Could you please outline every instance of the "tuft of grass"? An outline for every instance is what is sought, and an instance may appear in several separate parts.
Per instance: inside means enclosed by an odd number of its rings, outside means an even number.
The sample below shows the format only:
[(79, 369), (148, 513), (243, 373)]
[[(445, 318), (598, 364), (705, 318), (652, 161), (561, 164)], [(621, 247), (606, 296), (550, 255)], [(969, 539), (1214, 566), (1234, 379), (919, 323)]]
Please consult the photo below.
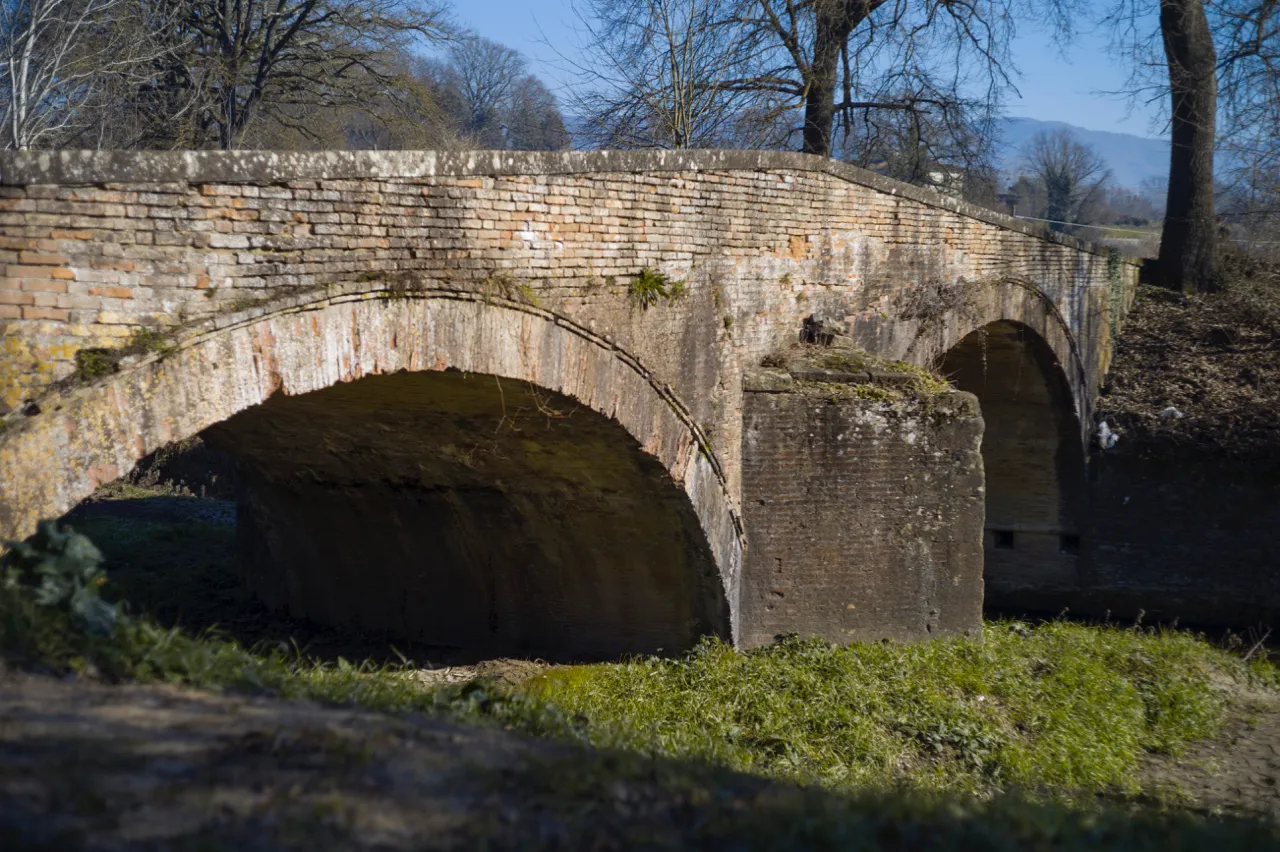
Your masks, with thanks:
[(106, 348), (91, 347), (75, 351), (75, 375), (82, 380), (89, 380), (108, 375), (117, 371), (119, 355)]
[(133, 331), (124, 346), (124, 352), (130, 354), (139, 354), (164, 353), (172, 349), (172, 344), (164, 333), (150, 327), (140, 326)]
[(683, 297), (687, 290), (686, 282), (681, 279), (671, 279), (663, 273), (646, 267), (640, 273), (629, 285), (628, 292), (632, 304), (642, 310), (655, 306), (662, 300), (675, 301)]
[(881, 365), (886, 371), (911, 375), (915, 378), (915, 390), (924, 393), (940, 393), (954, 389), (946, 379), (927, 369), (907, 362), (897, 361), (888, 361)]
[(152, 328), (146, 327), (137, 327), (121, 347), (115, 348), (91, 347), (78, 350), (75, 354), (75, 378), (86, 381), (106, 376), (119, 371), (119, 363), (122, 358), (132, 355), (142, 355), (155, 353), (164, 354), (172, 350), (173, 344), (166, 335)]
[(1143, 752), (1177, 752), (1189, 743), (1215, 735), (1224, 720), (1228, 697), (1212, 684), (1223, 679), (1243, 683), (1255, 677), (1244, 663), (1185, 633), (1051, 623), (1036, 627), (1007, 622), (988, 624), (981, 640), (955, 639), (912, 645), (834, 645), (814, 640), (787, 639), (773, 646), (743, 653), (710, 639), (682, 659), (642, 658), (619, 664), (554, 669), (527, 682), (524, 687), (570, 718), (587, 719), (585, 736), (593, 743), (673, 757), (694, 758), (768, 776), (844, 788), (907, 786), (918, 789), (980, 792), (1004, 786), (1138, 793), (1135, 771)]

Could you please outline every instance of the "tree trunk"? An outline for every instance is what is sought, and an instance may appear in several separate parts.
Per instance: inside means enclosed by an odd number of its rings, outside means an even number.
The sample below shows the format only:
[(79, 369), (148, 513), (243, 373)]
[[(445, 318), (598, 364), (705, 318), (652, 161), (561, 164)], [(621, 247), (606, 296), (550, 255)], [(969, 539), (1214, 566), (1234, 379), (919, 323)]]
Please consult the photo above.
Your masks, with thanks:
[(1166, 214), (1158, 261), (1159, 276), (1167, 286), (1190, 294), (1198, 289), (1215, 289), (1219, 284), (1213, 170), (1217, 92), (1215, 49), (1202, 0), (1161, 0), (1160, 20), (1169, 71), (1172, 106), (1172, 143)]
[(815, 16), (814, 51), (805, 99), (805, 113), (801, 151), (829, 158), (831, 151), (831, 137), (835, 111), (834, 100), (841, 46), (848, 33), (841, 35), (839, 25), (843, 10), (837, 7), (845, 4), (827, 2), (818, 4)]
[(815, 5), (813, 59), (806, 82), (805, 109), (802, 143), (802, 152), (827, 157), (831, 156), (831, 140), (836, 109), (834, 103), (841, 53), (851, 33), (883, 0), (819, 0)]

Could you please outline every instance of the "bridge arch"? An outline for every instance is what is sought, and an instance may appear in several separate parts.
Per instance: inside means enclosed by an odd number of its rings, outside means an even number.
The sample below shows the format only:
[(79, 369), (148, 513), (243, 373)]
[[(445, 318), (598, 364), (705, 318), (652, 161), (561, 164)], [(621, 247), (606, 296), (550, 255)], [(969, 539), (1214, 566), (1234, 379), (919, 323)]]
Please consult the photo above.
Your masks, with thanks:
[(939, 359), (939, 369), (956, 387), (979, 397), (984, 423), (982, 452), (985, 475), (984, 580), (986, 606), (1002, 609), (1042, 609), (1079, 585), (1086, 492), (1085, 446), (1078, 404), (1080, 385), (1072, 382), (1072, 374), (1084, 375), (1064, 326), (1051, 311), (1042, 310), (1043, 323), (1038, 329), (1018, 319), (1002, 317), (980, 324), (946, 347)]
[[(38, 518), (61, 514), (160, 446), (198, 434), (243, 459), (240, 547), (253, 584), (267, 597), (318, 619), (387, 627), (436, 644), (488, 645), (478, 650), (598, 655), (680, 649), (706, 633), (736, 637), (736, 597), (743, 547), (742, 528), (716, 457), (678, 399), (632, 356), (580, 325), (532, 305), (465, 292), (388, 290), (366, 285), (367, 290), (322, 298), (296, 297), (221, 318), (164, 353), (92, 384), (47, 396), (0, 437), (0, 533), (9, 538), (28, 534)], [(315, 564), (326, 559), (338, 563), (331, 582)]]

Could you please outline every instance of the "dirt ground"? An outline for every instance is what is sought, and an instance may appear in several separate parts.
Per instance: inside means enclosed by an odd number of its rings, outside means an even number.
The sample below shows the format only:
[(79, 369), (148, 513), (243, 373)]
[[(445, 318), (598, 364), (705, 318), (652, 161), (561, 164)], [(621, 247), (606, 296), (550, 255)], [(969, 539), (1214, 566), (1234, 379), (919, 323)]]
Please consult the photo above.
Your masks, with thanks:
[(1120, 435), (1120, 440), (1144, 453), (1174, 458), (1188, 455), (1245, 459), (1261, 464), (1280, 464), (1280, 337), (1280, 269), (1254, 268), (1237, 258), (1227, 258), (1227, 285), (1225, 292), (1188, 296), (1151, 286), (1140, 286), (1133, 310), (1126, 318), (1113, 360), (1113, 367), (1098, 403), (1098, 411)]
[[(1263, 822), (1229, 816), (1216, 827), (1176, 811), (1116, 812), (1100, 821), (1086, 813), (1037, 821), (1036, 809), (1014, 803), (1013, 817), (976, 814), (959, 804), (928, 810), (892, 797), (863, 801), (723, 771), (533, 740), (498, 730), (462, 727), (420, 717), (395, 716), (258, 697), (211, 694), (169, 687), (111, 686), (0, 672), (0, 849), (236, 850), (565, 849), (985, 849), (1202, 849), (1213, 838), (1216, 852), (1280, 848), (1280, 832)], [(1249, 769), (1215, 778), (1211, 791), (1252, 803), (1274, 817), (1278, 716), (1273, 712), (1257, 727), (1233, 740), (1217, 756), (1228, 767), (1245, 753)]]
[(1143, 761), (1141, 782), (1145, 789), (1183, 801), (1189, 806), (1213, 813), (1251, 815), (1280, 822), (1280, 698), (1272, 696), (1250, 696), (1235, 707), (1222, 735), (1213, 741), (1202, 743), (1176, 758), (1152, 756)]

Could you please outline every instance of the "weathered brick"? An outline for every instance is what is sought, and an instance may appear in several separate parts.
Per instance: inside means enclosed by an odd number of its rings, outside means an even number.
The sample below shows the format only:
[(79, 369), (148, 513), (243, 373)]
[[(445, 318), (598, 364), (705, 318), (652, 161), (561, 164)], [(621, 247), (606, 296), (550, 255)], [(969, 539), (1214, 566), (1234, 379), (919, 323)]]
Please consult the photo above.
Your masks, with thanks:
[(29, 305), (34, 304), (34, 296), (29, 292), (0, 289), (0, 304), (19, 305)]
[(67, 321), (70, 315), (68, 310), (49, 307), (35, 306), (24, 306), (21, 308), (23, 320), (40, 320)]
[(111, 297), (121, 299), (132, 299), (134, 294), (132, 288), (127, 287), (109, 286), (95, 286), (88, 289), (89, 295)]
[(26, 251), (19, 252), (19, 263), (26, 265), (37, 265), (60, 266), (66, 265), (70, 262), (68, 257), (64, 254), (57, 254)]
[(50, 269), (44, 266), (16, 265), (9, 265), (5, 267), (5, 276), (11, 279), (34, 278), (44, 278), (49, 276)]
[(67, 292), (67, 281), (63, 280), (43, 279), (33, 279), (22, 279), (21, 283), (23, 291), (36, 292), (61, 293)]

